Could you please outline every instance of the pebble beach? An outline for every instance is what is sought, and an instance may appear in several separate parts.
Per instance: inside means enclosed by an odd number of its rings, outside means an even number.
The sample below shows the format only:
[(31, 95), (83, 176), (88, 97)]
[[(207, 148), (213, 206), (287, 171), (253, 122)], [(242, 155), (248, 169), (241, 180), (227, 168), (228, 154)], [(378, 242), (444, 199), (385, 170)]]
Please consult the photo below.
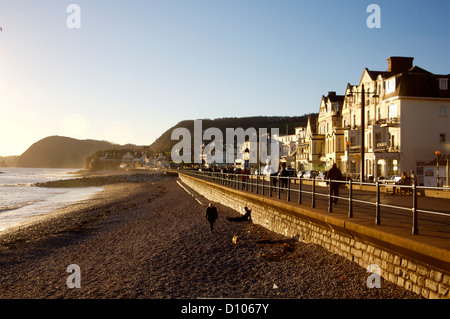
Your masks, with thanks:
[[(204, 217), (208, 201), (200, 195), (193, 196), (180, 186), (177, 177), (156, 173), (150, 179), (120, 180), (109, 184), (103, 180), (103, 190), (89, 200), (65, 207), (29, 225), (0, 234), (0, 299), (166, 299), (231, 298), (352, 299), (421, 299), (417, 295), (382, 279), (380, 288), (368, 288), (366, 282), (369, 274), (361, 267), (312, 243), (297, 242), (250, 222), (229, 222), (226, 217), (238, 217), (239, 212), (215, 202), (219, 215), (212, 234)], [(67, 266), (77, 264), (81, 272), (81, 288), (69, 288), (67, 284)]]

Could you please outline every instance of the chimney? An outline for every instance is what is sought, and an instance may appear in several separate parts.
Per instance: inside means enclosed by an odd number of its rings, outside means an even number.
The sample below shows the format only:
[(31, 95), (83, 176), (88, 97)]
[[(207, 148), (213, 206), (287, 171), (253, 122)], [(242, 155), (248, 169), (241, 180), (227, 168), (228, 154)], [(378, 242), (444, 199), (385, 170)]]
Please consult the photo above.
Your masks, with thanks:
[(334, 91), (329, 91), (328, 94), (329, 97), (333, 97), (336, 96), (336, 92)]
[(405, 71), (409, 69), (413, 66), (413, 57), (405, 57), (393, 56), (395, 57), (390, 57), (387, 59), (388, 63), (388, 72), (392, 72), (393, 74), (397, 74)]

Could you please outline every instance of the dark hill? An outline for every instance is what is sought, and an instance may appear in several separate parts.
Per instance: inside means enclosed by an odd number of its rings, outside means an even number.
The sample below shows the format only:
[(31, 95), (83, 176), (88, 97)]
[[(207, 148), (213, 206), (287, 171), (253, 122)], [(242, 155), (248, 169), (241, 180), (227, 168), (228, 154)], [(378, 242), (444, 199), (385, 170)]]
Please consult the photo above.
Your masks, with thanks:
[[(106, 141), (90, 140), (80, 140), (72, 138), (59, 136), (50, 136), (39, 141), (30, 146), (22, 155), (17, 158), (16, 167), (55, 168), (84, 168), (86, 164), (86, 158), (100, 151), (109, 150), (131, 148), (141, 148), (143, 147), (130, 144), (124, 145), (118, 145)], [(286, 116), (277, 116), (267, 117), (263, 116), (235, 118), (203, 119), (202, 124), (203, 130), (212, 127), (219, 128), (225, 136), (226, 128), (236, 128), (240, 127), (244, 129), (251, 127), (256, 129), (263, 128), (279, 128), (280, 134), (293, 134), (296, 127), (305, 127), (309, 116), (316, 118), (318, 114), (314, 113), (301, 116), (290, 117)], [(163, 133), (150, 147), (152, 152), (166, 152), (170, 153), (174, 145), (180, 141), (171, 139), (171, 134), (174, 129), (180, 127), (187, 128), (191, 133), (193, 138), (194, 120), (186, 120), (180, 122)]]
[(123, 148), (120, 146), (106, 141), (88, 140), (80, 140), (72, 138), (59, 136), (51, 136), (40, 140), (32, 145), (17, 159), (17, 167), (54, 168), (83, 168), (85, 165), (87, 157), (100, 150)]
[[(314, 113), (301, 116), (290, 117), (286, 116), (264, 116), (248, 117), (234, 118), (204, 119), (202, 121), (202, 129), (204, 130), (211, 127), (219, 128), (225, 137), (226, 128), (235, 128), (242, 127), (244, 130), (250, 127), (257, 129), (262, 128), (279, 128), (280, 134), (294, 134), (295, 130), (295, 127), (306, 127), (309, 115), (313, 118), (317, 118), (318, 114)], [(169, 129), (160, 136), (150, 147), (155, 152), (170, 152), (175, 144), (179, 142), (178, 140), (171, 140), (171, 134), (173, 130), (180, 127), (187, 128), (193, 137), (194, 120), (184, 120)]]

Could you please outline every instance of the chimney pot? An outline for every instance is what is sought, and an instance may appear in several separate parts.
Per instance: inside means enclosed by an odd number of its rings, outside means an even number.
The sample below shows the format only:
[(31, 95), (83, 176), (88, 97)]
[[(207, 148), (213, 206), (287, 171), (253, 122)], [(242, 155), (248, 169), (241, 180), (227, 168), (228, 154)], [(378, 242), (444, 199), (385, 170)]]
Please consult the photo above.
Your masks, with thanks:
[(388, 58), (388, 72), (392, 72), (393, 74), (397, 74), (405, 71), (409, 69), (413, 66), (413, 57), (406, 57), (394, 56)]

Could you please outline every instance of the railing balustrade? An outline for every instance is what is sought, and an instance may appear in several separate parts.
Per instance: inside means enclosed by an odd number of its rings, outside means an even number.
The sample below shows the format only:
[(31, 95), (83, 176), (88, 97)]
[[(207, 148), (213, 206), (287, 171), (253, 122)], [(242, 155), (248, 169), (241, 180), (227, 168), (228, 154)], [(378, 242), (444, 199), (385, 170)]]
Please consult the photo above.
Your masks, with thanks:
[[(382, 208), (389, 208), (412, 212), (412, 234), (418, 234), (418, 213), (436, 215), (450, 217), (450, 204), (449, 211), (433, 211), (418, 208), (417, 199), (419, 192), (423, 192), (428, 189), (429, 190), (450, 191), (447, 187), (428, 187), (412, 185), (402, 185), (360, 182), (356, 181), (320, 180), (313, 178), (304, 178), (260, 175), (236, 174), (232, 173), (199, 171), (193, 170), (182, 170), (181, 172), (185, 174), (228, 187), (264, 196), (268, 193), (268, 197), (272, 197), (275, 191), (277, 199), (285, 199), (291, 203), (292, 194), (297, 194), (297, 204), (302, 206), (304, 195), (311, 195), (311, 208), (316, 208), (316, 201), (317, 197), (322, 197), (328, 199), (328, 212), (333, 213), (333, 199), (348, 201), (348, 218), (354, 218), (354, 204), (358, 203), (375, 206), (375, 225), (381, 225), (381, 218)], [(383, 190), (386, 195), (390, 189), (395, 194), (397, 190), (401, 193), (405, 193), (411, 196), (410, 206), (401, 206), (382, 203), (380, 195)], [(372, 191), (366, 193), (375, 195), (375, 201), (369, 201), (355, 198), (355, 187), (359, 186), (360, 190), (365, 187), (375, 189)], [(331, 191), (331, 187), (328, 187), (329, 183), (339, 183), (348, 189), (348, 197), (334, 195)], [(306, 189), (305, 185), (311, 185), (310, 190)]]

